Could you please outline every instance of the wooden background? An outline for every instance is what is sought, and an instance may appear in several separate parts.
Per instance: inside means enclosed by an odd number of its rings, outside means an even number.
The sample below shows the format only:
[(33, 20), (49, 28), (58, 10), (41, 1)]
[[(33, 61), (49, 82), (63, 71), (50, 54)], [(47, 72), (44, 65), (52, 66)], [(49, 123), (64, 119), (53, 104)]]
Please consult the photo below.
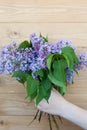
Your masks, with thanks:
[[(78, 47), (78, 51), (86, 51), (87, 53), (87, 0), (18, 0), (0, 0), (0, 48), (6, 45), (10, 42), (14, 40), (18, 42), (29, 38), (30, 33), (35, 32), (37, 33), (42, 32), (43, 36), (48, 34), (50, 41), (55, 41), (59, 39), (64, 38), (71, 39), (74, 44)], [(5, 75), (0, 75), (0, 130), (49, 130), (48, 122), (46, 117), (43, 117), (43, 120), (40, 125), (36, 120), (32, 125), (28, 126), (29, 123), (32, 119), (36, 111), (36, 109), (33, 103), (31, 104), (25, 99), (25, 95), (26, 96), (24, 87), (16, 82), (15, 79), (13, 79), (7, 75), (3, 74)], [(87, 109), (87, 68), (85, 68), (84, 71), (79, 71), (79, 76), (75, 75), (75, 81), (74, 85), (70, 85), (68, 88), (68, 92), (65, 96), (66, 99), (77, 105), (83, 107), (81, 108)], [(63, 125), (60, 124), (60, 130), (81, 130), (81, 128), (80, 128), (66, 120), (63, 120)], [(54, 129), (52, 130), (56, 130), (54, 125)]]

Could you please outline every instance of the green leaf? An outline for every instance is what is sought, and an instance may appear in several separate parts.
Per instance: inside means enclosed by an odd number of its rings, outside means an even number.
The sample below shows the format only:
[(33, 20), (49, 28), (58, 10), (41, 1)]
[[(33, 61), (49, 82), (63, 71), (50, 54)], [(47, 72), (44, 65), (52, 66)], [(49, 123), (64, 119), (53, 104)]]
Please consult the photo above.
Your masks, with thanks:
[(64, 47), (62, 50), (62, 54), (65, 58), (67, 62), (69, 69), (72, 70), (74, 69), (74, 64), (76, 64), (74, 63), (79, 64), (79, 60), (77, 56), (74, 51), (74, 49), (68, 46)]
[(22, 84), (24, 84), (26, 82), (22, 79), (17, 79), (18, 82)]
[(64, 56), (67, 62), (69, 69), (72, 70), (74, 69), (74, 62), (72, 57), (69, 53), (69, 55), (65, 55), (64, 53)]
[(26, 82), (28, 74), (25, 73), (21, 71), (15, 71), (12, 76), (13, 77), (20, 78), (20, 80), (18, 80), (19, 82), (24, 84)]
[(66, 70), (67, 64), (65, 60), (66, 59), (59, 59), (61, 60), (54, 61), (53, 66), (53, 73), (54, 77), (60, 81), (62, 81), (65, 85), (66, 81)]
[(62, 88), (62, 90), (63, 90), (61, 94), (62, 94), (62, 95), (66, 93), (66, 85), (62, 82), (58, 80), (54, 77), (52, 73), (51, 72), (48, 76), (48, 77), (53, 84), (60, 88)]
[(48, 42), (48, 36), (45, 37), (43, 36), (42, 35), (40, 32), (40, 37), (41, 37), (46, 41), (44, 42)]
[(66, 59), (59, 59), (61, 60), (56, 60), (53, 62), (52, 69), (49, 74), (48, 76), (51, 82), (55, 85), (59, 87), (60, 87), (61, 91), (62, 90), (61, 92), (62, 96), (65, 92), (66, 94), (66, 71), (65, 70), (67, 66), (67, 64), (65, 60)]
[(30, 43), (26, 40), (24, 41), (20, 44), (18, 49), (22, 48), (26, 49), (24, 48), (29, 48), (30, 47)]
[(33, 78), (32, 76), (28, 76), (27, 79), (27, 87), (26, 85), (27, 96), (30, 97), (31, 102), (37, 95), (37, 89), (39, 85), (39, 81), (34, 79)]
[(36, 100), (36, 105), (38, 105), (43, 98), (44, 100), (45, 95), (46, 97), (46, 92), (44, 87), (42, 86), (44, 85), (40, 85), (39, 87), (38, 85), (38, 88)]
[(48, 103), (49, 98), (51, 94), (52, 87), (50, 87), (50, 88), (47, 92), (47, 94), (45, 98)]
[(41, 83), (40, 82), (40, 86), (38, 86), (38, 89), (36, 101), (36, 105), (40, 104), (39, 103), (42, 99), (46, 99), (48, 101), (49, 98), (51, 93), (51, 83), (49, 79), (47, 78), (48, 79), (43, 79)]
[(47, 66), (49, 70), (50, 70), (52, 63), (52, 61), (54, 54), (50, 54), (47, 58)]
[(44, 70), (42, 69), (39, 70), (34, 73), (41, 77), (44, 77)]
[(37, 91), (35, 91), (32, 95), (31, 94), (29, 98), (31, 102), (32, 101), (36, 98), (37, 94)]
[(46, 42), (48, 42), (48, 36), (46, 36), (45, 39)]
[(49, 79), (48, 80), (48, 76), (47, 78), (42, 80), (41, 83), (41, 85), (45, 88), (46, 92), (51, 88), (51, 83)]

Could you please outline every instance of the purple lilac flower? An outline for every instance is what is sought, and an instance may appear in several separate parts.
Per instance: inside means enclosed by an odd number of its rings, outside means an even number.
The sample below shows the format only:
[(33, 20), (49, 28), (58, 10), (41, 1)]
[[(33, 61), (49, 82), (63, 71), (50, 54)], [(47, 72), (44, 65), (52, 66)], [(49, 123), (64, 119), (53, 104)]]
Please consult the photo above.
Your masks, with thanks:
[(32, 59), (33, 61), (33, 59), (36, 60), (38, 58), (39, 54), (39, 52), (35, 50), (31, 50), (33, 51), (31, 52), (30, 56)]
[(16, 43), (12, 42), (11, 44), (6, 47), (3, 47), (0, 54), (2, 59), (4, 60), (2, 61), (7, 61), (9, 58), (9, 60), (13, 60), (15, 56)]
[(1, 75), (4, 71), (4, 65), (3, 61), (0, 60), (0, 73)]
[(85, 53), (81, 53), (79, 56), (79, 60), (81, 64), (87, 66), (87, 54)]
[(1, 56), (4, 54), (8, 54), (9, 52), (8, 48), (7, 47), (3, 47), (1, 52)]
[(43, 59), (39, 57), (40, 58), (37, 58), (36, 62), (33, 61), (30, 65), (30, 67), (29, 65), (31, 72), (32, 70), (32, 76), (35, 80), (36, 79), (38, 78), (36, 74), (34, 73), (37, 71), (43, 68), (46, 68), (46, 60)]
[(84, 69), (83, 68), (82, 64), (75, 64), (75, 69), (80, 70)]
[(5, 71), (9, 74), (10, 74), (15, 71), (14, 63), (13, 65), (12, 62), (9, 60), (8, 60), (5, 65)]
[(51, 52), (51, 47), (49, 43), (46, 43), (40, 47), (39, 52), (39, 56), (42, 58), (46, 58)]
[(9, 50), (5, 47), (3, 47), (1, 51), (1, 57), (3, 60), (7, 60), (9, 57)]
[(72, 83), (73, 81), (74, 75), (74, 71), (72, 71), (67, 68), (66, 69), (67, 77), (67, 81), (68, 83)]
[(26, 48), (23, 54), (24, 59), (28, 62), (31, 63), (32, 61), (31, 56), (30, 56), (32, 53), (32, 49), (30, 48)]
[[(1, 51), (1, 57), (0, 55), (2, 62), (3, 60), (4, 66), (4, 71), (5, 71), (10, 74), (11, 73), (14, 71), (14, 64), (12, 62), (15, 57), (14, 52), (15, 48), (14, 47), (15, 45), (13, 43), (9, 45), (8, 46), (3, 48)], [(3, 72), (3, 71), (2, 70), (2, 72)]]
[(59, 46), (61, 49), (67, 46), (69, 46), (73, 48), (75, 51), (75, 47), (70, 40), (64, 39), (63, 39), (59, 41), (57, 45), (59, 45)]
[(41, 67), (39, 68), (46, 68), (46, 59), (38, 57), (37, 60), (37, 65)]
[(38, 71), (41, 67), (38, 65), (37, 64), (37, 63), (32, 62), (29, 67), (32, 72), (34, 72)]
[(14, 49), (13, 50), (17, 47), (17, 46), (15, 41), (12, 42), (7, 46), (8, 50)]
[(33, 72), (32, 71), (32, 76), (34, 79), (38, 79), (37, 75)]
[(28, 71), (28, 65), (26, 61), (22, 61), (20, 64), (20, 70), (24, 72)]
[(40, 46), (40, 44), (43, 44), (44, 43), (44, 39), (43, 38), (38, 36), (38, 35), (34, 33), (30, 35), (30, 39), (32, 43), (32, 45), (35, 50), (39, 50)]
[(51, 44), (51, 53), (56, 53), (57, 51), (60, 55), (62, 51), (62, 47), (63, 48), (67, 46), (68, 46), (72, 47), (75, 51), (75, 47), (70, 40), (63, 40), (65, 39), (61, 40), (55, 43), (56, 44)]
[(61, 50), (62, 52), (60, 45), (57, 43), (53, 44), (51, 44), (51, 53), (56, 53), (57, 52), (61, 54)]
[(17, 62), (21, 62), (23, 60), (22, 53), (19, 52), (21, 51), (17, 51), (15, 52), (14, 61)]

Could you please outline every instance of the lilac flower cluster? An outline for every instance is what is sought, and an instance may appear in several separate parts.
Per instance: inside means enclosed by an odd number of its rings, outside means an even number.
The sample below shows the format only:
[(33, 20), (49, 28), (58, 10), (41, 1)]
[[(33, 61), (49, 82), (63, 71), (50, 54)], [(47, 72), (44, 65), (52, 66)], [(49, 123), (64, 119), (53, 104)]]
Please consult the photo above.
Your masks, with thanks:
[(4, 64), (2, 60), (0, 60), (0, 73), (1, 75), (4, 71)]
[(68, 66), (66, 69), (67, 78), (67, 82), (70, 83), (74, 82), (73, 81), (74, 75), (74, 71), (72, 70), (73, 71), (69, 70)]
[(5, 71), (8, 73), (10, 73), (14, 72), (15, 68), (13, 63), (11, 62), (13, 61), (15, 57), (14, 58), (14, 54), (16, 47), (16, 43), (14, 42), (9, 45), (9, 46), (2, 48), (0, 59), (0, 73), (3, 73)]
[[(53, 44), (45, 41), (46, 40), (42, 37), (37, 35), (37, 34), (34, 33), (30, 35), (30, 40), (32, 44), (32, 47), (24, 49), (25, 48), (19, 49), (15, 42), (12, 42), (9, 46), (5, 47), (1, 50), (0, 59), (0, 74), (4, 72), (4, 71), (8, 73), (8, 74), (12, 74), (15, 71), (21, 70), (22, 71), (26, 73), (26, 72), (31, 71), (34, 78), (36, 78), (35, 72), (40, 69), (43, 68), (45, 69), (47, 67), (46, 64), (46, 59), (49, 54), (58, 52), (60, 55), (62, 51), (62, 47), (63, 48), (67, 46), (68, 46), (72, 47), (75, 51), (75, 48), (71, 41), (69, 40), (64, 40), (64, 39), (57, 42)], [(79, 60), (81, 64), (81, 65), (75, 65), (76, 69), (78, 69), (78, 70), (82, 68), (82, 65), (83, 65), (87, 66), (87, 54), (80, 54), (79, 56)], [(69, 69), (66, 70), (67, 76), (67, 80), (68, 82), (72, 82), (73, 81), (74, 71), (70, 71)]]
[(87, 66), (87, 54), (85, 53), (81, 53), (79, 56), (79, 60), (81, 64)]
[(67, 47), (65, 46), (69, 46), (72, 47), (75, 51), (75, 47), (70, 40), (65, 40), (63, 39), (51, 45), (51, 53), (53, 53), (57, 52), (61, 54), (62, 50), (62, 48)]
[(87, 54), (85, 53), (81, 53), (81, 55), (80, 53), (78, 57), (80, 64), (78, 65), (75, 64), (75, 68), (78, 70), (84, 69), (83, 68), (85, 65), (87, 68)]

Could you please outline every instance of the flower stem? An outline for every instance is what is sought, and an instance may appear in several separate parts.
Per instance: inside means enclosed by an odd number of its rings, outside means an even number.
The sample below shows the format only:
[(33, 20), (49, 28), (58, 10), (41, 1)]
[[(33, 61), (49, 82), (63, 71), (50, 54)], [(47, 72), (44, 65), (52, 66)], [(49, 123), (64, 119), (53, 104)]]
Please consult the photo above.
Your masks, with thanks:
[(42, 117), (43, 112), (41, 110), (40, 113), (38, 121), (40, 122)]
[(51, 121), (50, 114), (48, 114), (48, 119), (50, 127), (50, 130), (52, 130), (52, 126)]
[(54, 116), (52, 115), (51, 115), (53, 119), (53, 121), (57, 129), (58, 130), (59, 130), (59, 127)]
[(63, 123), (63, 121), (61, 117), (59, 115), (58, 117), (60, 121), (62, 125)]
[(33, 119), (29, 124), (30, 126), (32, 124), (35, 119), (37, 119), (38, 113), (39, 115), (39, 111), (38, 109)]

